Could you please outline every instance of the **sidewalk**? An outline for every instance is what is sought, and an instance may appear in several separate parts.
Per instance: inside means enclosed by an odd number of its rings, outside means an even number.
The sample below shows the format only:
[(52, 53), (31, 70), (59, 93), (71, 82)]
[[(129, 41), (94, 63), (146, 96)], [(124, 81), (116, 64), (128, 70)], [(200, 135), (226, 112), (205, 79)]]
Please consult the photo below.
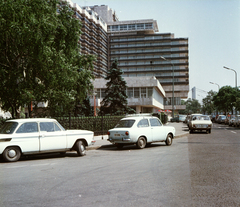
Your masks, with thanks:
[[(112, 145), (108, 140), (107, 142), (108, 136), (109, 135), (101, 135), (99, 136), (94, 136), (95, 144), (88, 147), (87, 146), (87, 150), (93, 150), (97, 149), (101, 147), (102, 148), (113, 147), (113, 143)], [(176, 130), (175, 137), (173, 138), (177, 138), (185, 136), (188, 134), (189, 134), (187, 125), (181, 122), (179, 123), (173, 122), (175, 123), (169, 122), (165, 125), (168, 126), (174, 126)]]

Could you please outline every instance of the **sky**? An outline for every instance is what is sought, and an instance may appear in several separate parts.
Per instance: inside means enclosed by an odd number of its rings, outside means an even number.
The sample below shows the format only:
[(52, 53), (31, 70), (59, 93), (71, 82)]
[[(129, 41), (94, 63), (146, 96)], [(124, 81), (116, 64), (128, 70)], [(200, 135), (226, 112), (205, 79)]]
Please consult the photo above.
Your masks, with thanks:
[[(235, 88), (235, 71), (224, 69), (224, 66), (233, 69), (237, 72), (237, 85), (240, 86), (240, 0), (72, 0), (73, 3), (76, 3), (81, 6), (108, 5), (111, 9), (115, 11), (120, 21), (144, 19), (153, 19), (157, 21), (159, 33), (173, 33), (175, 38), (188, 38), (189, 42), (189, 92), (188, 97), (192, 99), (192, 91), (193, 86), (197, 88), (197, 99), (202, 100), (210, 90), (218, 91), (218, 85), (221, 87), (229, 85)], [(209, 84), (211, 82), (216, 84)]]

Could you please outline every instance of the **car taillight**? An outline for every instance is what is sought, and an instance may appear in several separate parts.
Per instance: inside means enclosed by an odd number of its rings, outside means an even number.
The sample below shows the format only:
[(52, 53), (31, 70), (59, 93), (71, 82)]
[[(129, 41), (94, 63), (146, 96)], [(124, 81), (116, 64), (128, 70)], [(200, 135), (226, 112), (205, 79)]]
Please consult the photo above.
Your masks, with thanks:
[(110, 135), (110, 132), (108, 130), (107, 134)]
[(125, 135), (129, 135), (129, 132), (127, 131), (126, 130)]

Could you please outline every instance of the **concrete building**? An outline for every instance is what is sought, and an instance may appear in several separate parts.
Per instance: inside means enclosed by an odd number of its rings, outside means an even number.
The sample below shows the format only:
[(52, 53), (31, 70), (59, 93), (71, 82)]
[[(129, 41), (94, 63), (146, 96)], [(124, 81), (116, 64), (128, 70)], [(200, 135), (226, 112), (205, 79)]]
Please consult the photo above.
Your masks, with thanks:
[[(81, 54), (92, 54), (97, 56), (97, 60), (94, 64), (94, 74), (96, 78), (104, 77), (111, 64), (114, 59), (118, 59), (119, 66), (124, 72), (123, 77), (140, 77), (142, 79), (155, 76), (162, 86), (165, 92), (164, 107), (166, 109), (172, 110), (174, 105), (174, 111), (185, 109), (185, 105), (181, 105), (181, 99), (187, 99), (189, 90), (189, 71), (188, 38), (175, 38), (173, 33), (159, 33), (157, 21), (152, 19), (124, 21), (119, 21), (115, 12), (106, 5), (86, 7), (82, 7), (68, 0), (68, 2), (75, 12), (75, 17), (80, 19), (82, 23), (82, 34), (79, 41), (81, 45)], [(174, 92), (174, 101), (173, 98), (173, 90)], [(173, 81), (174, 83), (174, 91), (173, 88)]]
[[(119, 67), (124, 71), (123, 77), (150, 77), (154, 76), (158, 79), (166, 93), (166, 97), (164, 103), (166, 109), (172, 110), (174, 104), (174, 110), (178, 110), (185, 109), (185, 105), (181, 105), (181, 99), (185, 99), (188, 97), (189, 87), (189, 73), (188, 50), (188, 38), (175, 38), (173, 33), (158, 33), (159, 31), (157, 21), (152, 19), (125, 21), (118, 21), (114, 12), (103, 4), (102, 6), (95, 6), (90, 8), (100, 14), (108, 26), (107, 26), (109, 38), (109, 52), (110, 64), (113, 60), (117, 59), (119, 63)], [(173, 98), (173, 80), (174, 82), (174, 101)]]
[[(125, 77), (124, 80), (126, 81), (127, 85), (127, 90), (126, 92), (128, 96), (128, 106), (132, 108), (138, 113), (144, 113), (159, 112), (159, 111), (164, 109), (164, 103), (165, 93), (162, 86), (156, 78), (148, 76), (149, 77)], [(103, 78), (99, 78), (94, 80), (93, 84), (96, 92), (95, 103), (96, 108), (100, 108), (100, 104), (104, 97), (105, 97), (105, 93), (106, 85), (107, 81)], [(94, 106), (94, 98), (92, 98), (91, 101), (91, 105)]]
[(95, 55), (97, 59), (93, 64), (94, 64), (94, 69), (93, 74), (94, 72), (95, 77), (99, 78), (100, 77), (105, 77), (106, 73), (108, 69), (108, 59), (109, 61), (108, 52), (108, 42), (107, 25), (103, 18), (95, 12), (89, 7), (81, 7), (75, 3), (69, 0), (65, 0), (65, 2), (68, 2), (70, 6), (75, 13), (75, 18), (79, 19), (81, 21), (82, 27), (81, 29), (82, 33), (79, 40), (79, 44), (81, 45), (80, 52), (82, 54), (88, 54)]

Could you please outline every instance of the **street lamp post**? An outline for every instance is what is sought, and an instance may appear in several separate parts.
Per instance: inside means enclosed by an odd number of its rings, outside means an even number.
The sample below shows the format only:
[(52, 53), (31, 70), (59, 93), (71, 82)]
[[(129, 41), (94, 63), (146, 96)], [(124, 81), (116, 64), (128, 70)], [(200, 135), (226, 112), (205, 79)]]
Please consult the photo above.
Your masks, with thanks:
[(226, 70), (231, 70), (235, 72), (235, 83), (237, 89), (237, 72), (233, 69), (229, 68), (225, 66), (222, 68), (228, 69)]
[(165, 61), (169, 61), (172, 66), (172, 80), (173, 78), (172, 83), (172, 118), (174, 118), (174, 64), (170, 62), (172, 61), (170, 60), (169, 60), (161, 56), (160, 58), (164, 60)]
[(94, 118), (96, 115), (96, 97), (97, 93), (95, 92), (93, 93), (94, 97)]
[[(220, 88), (219, 84), (211, 82), (208, 83), (213, 84), (214, 84), (218, 86), (218, 90), (219, 92)], [(218, 110), (216, 108), (216, 114), (218, 114)]]
[[(225, 66), (222, 68), (228, 69), (226, 70), (231, 70), (235, 72), (235, 83), (236, 91), (238, 89), (237, 84), (237, 74), (236, 70), (229, 68)], [(237, 116), (237, 111), (235, 108), (235, 113)]]
[(214, 84), (218, 86), (218, 92), (220, 88), (219, 84), (211, 82), (208, 83), (213, 84)]

